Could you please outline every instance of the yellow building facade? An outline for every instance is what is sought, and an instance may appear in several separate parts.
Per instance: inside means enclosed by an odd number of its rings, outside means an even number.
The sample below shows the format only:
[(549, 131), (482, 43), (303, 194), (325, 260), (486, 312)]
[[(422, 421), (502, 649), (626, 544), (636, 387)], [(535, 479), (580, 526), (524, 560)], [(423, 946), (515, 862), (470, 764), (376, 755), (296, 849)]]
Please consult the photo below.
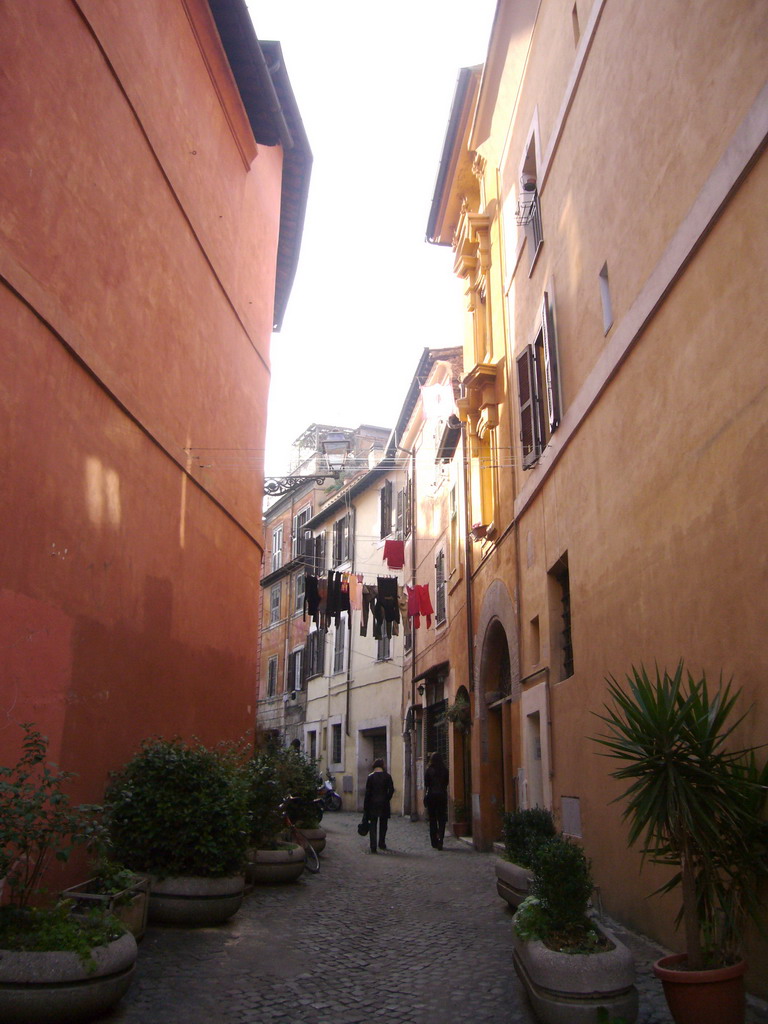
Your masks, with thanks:
[[(768, 7), (759, 1), (623, 4), (605, 0), (499, 0), (485, 66), (461, 72), (428, 226), (429, 241), (454, 247), (455, 269), (468, 298), (461, 413), (467, 438), (471, 482), (467, 520), (486, 532), (472, 547), (470, 637), (474, 653), (472, 728), (473, 816), (476, 845), (487, 847), (497, 837), (501, 810), (518, 806), (549, 805), (563, 830), (585, 844), (607, 911), (674, 948), (676, 898), (645, 898), (667, 877), (628, 850), (616, 785), (594, 742), (609, 673), (620, 679), (634, 665), (674, 667), (682, 657), (693, 672), (732, 678), (744, 691), (738, 741), (753, 745), (768, 740), (765, 629), (766, 540), (765, 485), (768, 474), (766, 302), (768, 164), (764, 153), (768, 124)], [(765, 993), (766, 946), (752, 943), (750, 987)]]

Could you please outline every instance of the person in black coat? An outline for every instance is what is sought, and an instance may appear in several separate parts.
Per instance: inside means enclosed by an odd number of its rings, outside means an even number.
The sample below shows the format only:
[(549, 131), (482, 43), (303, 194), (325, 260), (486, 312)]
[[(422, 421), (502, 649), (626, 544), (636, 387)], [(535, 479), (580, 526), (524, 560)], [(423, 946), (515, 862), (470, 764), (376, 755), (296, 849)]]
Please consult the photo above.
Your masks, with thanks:
[(364, 813), (370, 825), (369, 837), (371, 853), (377, 853), (377, 849), (386, 849), (386, 835), (390, 810), (390, 801), (394, 791), (393, 779), (385, 769), (383, 759), (379, 758), (373, 762), (373, 770), (367, 777), (364, 802)]
[(434, 752), (429, 757), (428, 764), (424, 775), (425, 795), (424, 800), (429, 816), (430, 841), (433, 848), (442, 850), (447, 819), (448, 791), (449, 772), (439, 752)]

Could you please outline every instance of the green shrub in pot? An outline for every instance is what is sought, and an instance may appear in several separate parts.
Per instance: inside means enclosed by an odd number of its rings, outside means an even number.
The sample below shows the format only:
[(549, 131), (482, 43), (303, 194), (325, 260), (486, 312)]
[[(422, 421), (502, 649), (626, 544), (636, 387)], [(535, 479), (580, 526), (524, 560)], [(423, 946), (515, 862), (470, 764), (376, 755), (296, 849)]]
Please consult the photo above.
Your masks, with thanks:
[(551, 811), (537, 806), (537, 807), (504, 813), (502, 827), (506, 858), (512, 862), (528, 868), (532, 867), (535, 851), (541, 843), (555, 836), (557, 832)]
[(223, 877), (240, 874), (243, 870), (250, 827), (247, 777), (239, 750), (226, 746), (210, 749), (201, 744), (157, 738), (145, 741), (140, 750), (112, 779), (105, 798), (105, 818), (110, 834), (114, 858), (130, 869), (162, 878), (169, 876)]

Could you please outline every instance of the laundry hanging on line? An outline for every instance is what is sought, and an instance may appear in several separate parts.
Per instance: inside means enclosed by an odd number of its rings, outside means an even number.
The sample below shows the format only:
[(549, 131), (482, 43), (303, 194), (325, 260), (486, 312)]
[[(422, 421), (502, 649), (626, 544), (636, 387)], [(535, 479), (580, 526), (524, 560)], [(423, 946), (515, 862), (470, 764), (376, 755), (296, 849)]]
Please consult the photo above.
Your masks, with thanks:
[(421, 617), (426, 616), (426, 628), (431, 628), (433, 610), (429, 594), (429, 585), (401, 586), (395, 577), (379, 576), (375, 585), (364, 583), (364, 575), (329, 571), (327, 577), (305, 574), (305, 592), (302, 617), (306, 620), (308, 614), (317, 627), (326, 632), (332, 623), (338, 628), (341, 620), (341, 612), (347, 611), (348, 627), (351, 631), (351, 611), (361, 610), (360, 635), (367, 636), (368, 622), (372, 621), (374, 639), (399, 635), (400, 621), (406, 629), (410, 621), (414, 628), (420, 628)]

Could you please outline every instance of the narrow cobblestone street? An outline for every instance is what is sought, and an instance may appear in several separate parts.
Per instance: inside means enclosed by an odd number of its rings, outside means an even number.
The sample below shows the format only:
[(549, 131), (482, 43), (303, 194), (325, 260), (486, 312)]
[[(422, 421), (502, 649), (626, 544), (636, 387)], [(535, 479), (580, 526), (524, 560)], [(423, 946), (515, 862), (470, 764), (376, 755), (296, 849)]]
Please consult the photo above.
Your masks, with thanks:
[[(133, 985), (117, 1009), (100, 1020), (114, 1024), (422, 1024), (534, 1024), (535, 1019), (512, 966), (510, 934), (513, 917), (496, 892), (493, 859), (450, 837), (441, 853), (430, 848), (426, 823), (393, 817), (387, 839), (389, 850), (372, 857), (367, 840), (356, 835), (357, 815), (342, 813), (324, 817), (328, 840), (319, 875), (304, 874), (298, 884), (254, 889), (233, 921), (220, 928), (197, 930), (151, 927), (143, 939)], [(658, 953), (654, 947), (623, 933), (638, 961), (639, 1024), (671, 1024), (659, 984), (650, 974), (650, 964)], [(753, 1010), (747, 1017), (751, 1024), (768, 1020)]]

